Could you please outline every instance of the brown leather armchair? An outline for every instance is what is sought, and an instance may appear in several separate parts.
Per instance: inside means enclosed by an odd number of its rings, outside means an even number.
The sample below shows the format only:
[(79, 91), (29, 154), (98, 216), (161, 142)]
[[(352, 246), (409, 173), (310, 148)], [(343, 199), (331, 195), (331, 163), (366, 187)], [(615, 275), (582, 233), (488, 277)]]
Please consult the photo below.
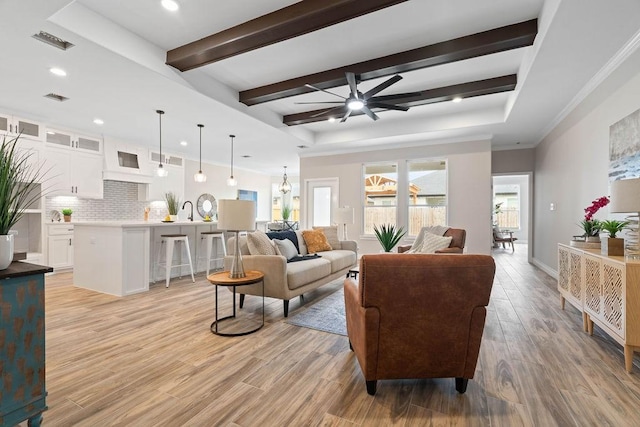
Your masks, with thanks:
[[(452, 238), (451, 242), (448, 248), (442, 249), (435, 252), (437, 253), (463, 253), (466, 237), (466, 229), (449, 228), (443, 235), (445, 237), (451, 236)], [(408, 251), (412, 245), (403, 245), (397, 247), (398, 253), (402, 253)]]
[(352, 278), (346, 279), (344, 283), (347, 330), (351, 349), (354, 351), (366, 381), (368, 395), (375, 395), (377, 379), (440, 378), (454, 377), (457, 392), (464, 393), (469, 379), (473, 378), (480, 346), (495, 270), (494, 258), (486, 255), (376, 254), (362, 256), (360, 263), (359, 284)]

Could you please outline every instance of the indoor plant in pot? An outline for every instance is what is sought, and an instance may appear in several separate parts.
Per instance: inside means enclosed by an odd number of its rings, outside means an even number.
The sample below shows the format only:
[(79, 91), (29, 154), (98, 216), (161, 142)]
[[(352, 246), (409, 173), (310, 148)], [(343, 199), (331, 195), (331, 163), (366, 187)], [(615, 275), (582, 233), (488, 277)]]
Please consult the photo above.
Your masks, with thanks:
[(374, 231), (385, 253), (386, 252), (391, 252), (394, 247), (398, 244), (401, 239), (406, 233), (403, 227), (396, 228), (394, 224), (383, 224), (379, 227), (374, 224)]
[(600, 221), (600, 229), (609, 233), (609, 237), (601, 238), (601, 254), (608, 256), (624, 256), (624, 239), (616, 237), (617, 233), (622, 231), (629, 223), (628, 221), (610, 220)]
[(64, 218), (64, 222), (70, 222), (71, 220), (71, 216), (73, 212), (71, 208), (65, 208), (61, 210)]
[(169, 216), (171, 221), (176, 221), (178, 213), (180, 203), (180, 199), (175, 193), (171, 192), (167, 192), (165, 195), (166, 202)]
[(16, 146), (20, 137), (16, 137), (8, 141), (4, 138), (0, 147), (0, 270), (7, 268), (12, 263), (14, 248), (14, 236), (8, 232), (21, 218), (25, 210), (41, 197), (40, 182), (44, 175), (41, 167), (35, 166), (29, 162), (30, 152), (17, 150)]
[(282, 210), (282, 218), (285, 222), (289, 220), (291, 213), (291, 207), (288, 205), (283, 205)]

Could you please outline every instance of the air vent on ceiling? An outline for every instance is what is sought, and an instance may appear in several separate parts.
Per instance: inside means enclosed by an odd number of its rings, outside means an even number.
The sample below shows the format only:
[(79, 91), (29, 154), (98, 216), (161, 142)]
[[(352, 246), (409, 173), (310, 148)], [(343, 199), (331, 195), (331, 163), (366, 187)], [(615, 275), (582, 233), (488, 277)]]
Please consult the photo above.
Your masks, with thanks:
[(34, 38), (45, 43), (63, 50), (67, 50), (75, 45), (71, 43), (53, 35), (43, 31), (41, 31), (38, 33), (33, 35)]
[(53, 93), (49, 93), (49, 94), (44, 95), (44, 97), (58, 101), (63, 102), (69, 99), (69, 98), (66, 97), (58, 94)]
[(253, 156), (249, 155), (243, 155), (240, 157), (245, 158), (250, 158)]

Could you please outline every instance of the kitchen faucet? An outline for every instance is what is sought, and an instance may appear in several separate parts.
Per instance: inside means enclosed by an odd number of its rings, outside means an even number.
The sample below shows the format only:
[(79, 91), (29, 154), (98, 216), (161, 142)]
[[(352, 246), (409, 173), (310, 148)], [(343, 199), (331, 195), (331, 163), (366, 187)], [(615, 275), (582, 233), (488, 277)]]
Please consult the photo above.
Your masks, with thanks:
[(190, 221), (193, 221), (193, 204), (192, 202), (187, 200), (183, 204), (182, 209), (183, 211), (185, 207), (188, 202), (190, 205), (190, 215), (187, 219)]

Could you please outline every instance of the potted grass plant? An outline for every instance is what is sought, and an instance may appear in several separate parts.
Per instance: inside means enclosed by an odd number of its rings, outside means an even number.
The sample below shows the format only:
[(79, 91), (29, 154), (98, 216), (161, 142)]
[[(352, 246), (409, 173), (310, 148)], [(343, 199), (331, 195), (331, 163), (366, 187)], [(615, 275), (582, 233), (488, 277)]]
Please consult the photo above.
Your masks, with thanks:
[(73, 212), (74, 211), (70, 208), (65, 208), (61, 210), (64, 218), (64, 222), (70, 222), (71, 220), (71, 216)]
[(292, 210), (290, 206), (288, 205), (283, 205), (282, 210), (282, 217), (283, 221), (288, 221), (291, 215)]
[(399, 243), (402, 238), (406, 233), (403, 227), (396, 228), (396, 226), (392, 224), (383, 224), (379, 227), (374, 224), (374, 231), (382, 247), (384, 252), (391, 252), (395, 246)]
[(600, 230), (607, 232), (609, 236), (601, 239), (601, 254), (607, 256), (624, 256), (624, 239), (616, 237), (617, 233), (621, 232), (629, 223), (628, 221), (610, 220), (600, 221)]
[(29, 160), (31, 153), (17, 149), (19, 136), (9, 140), (5, 136), (0, 147), (0, 270), (7, 268), (12, 263), (14, 248), (14, 236), (9, 231), (21, 218), (27, 209), (42, 196), (40, 183), (45, 174), (40, 166), (33, 165)]
[(169, 216), (171, 221), (176, 221), (178, 213), (180, 203), (180, 199), (175, 193), (171, 192), (167, 192), (165, 195), (166, 202)]

